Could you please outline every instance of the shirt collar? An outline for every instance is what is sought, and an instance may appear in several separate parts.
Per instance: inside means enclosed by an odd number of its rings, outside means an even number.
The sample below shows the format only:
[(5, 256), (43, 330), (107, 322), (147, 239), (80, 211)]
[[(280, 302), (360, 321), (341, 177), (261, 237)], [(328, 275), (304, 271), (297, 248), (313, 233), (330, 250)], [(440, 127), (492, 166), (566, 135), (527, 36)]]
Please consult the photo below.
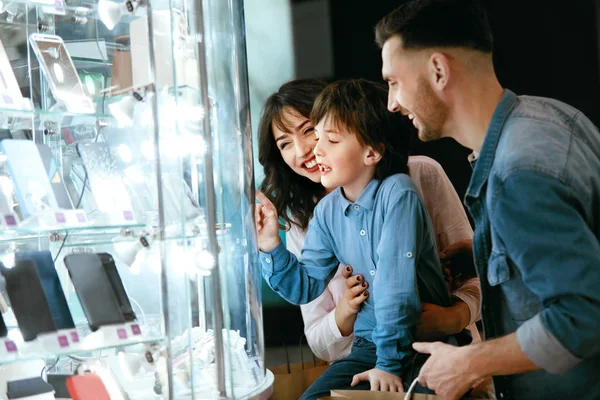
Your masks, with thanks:
[(340, 198), (340, 203), (346, 216), (350, 206), (354, 205), (358, 205), (371, 211), (373, 210), (376, 196), (379, 187), (381, 182), (377, 179), (373, 178), (361, 193), (358, 198), (355, 202), (350, 202), (343, 194), (341, 188), (337, 188), (338, 193)]
[(508, 117), (512, 111), (518, 99), (515, 93), (505, 88), (504, 93), (494, 112), (489, 126), (480, 152), (474, 165), (473, 173), (466, 194), (466, 201), (469, 203), (479, 196), (489, 177), (494, 160), (501, 133), (505, 123)]

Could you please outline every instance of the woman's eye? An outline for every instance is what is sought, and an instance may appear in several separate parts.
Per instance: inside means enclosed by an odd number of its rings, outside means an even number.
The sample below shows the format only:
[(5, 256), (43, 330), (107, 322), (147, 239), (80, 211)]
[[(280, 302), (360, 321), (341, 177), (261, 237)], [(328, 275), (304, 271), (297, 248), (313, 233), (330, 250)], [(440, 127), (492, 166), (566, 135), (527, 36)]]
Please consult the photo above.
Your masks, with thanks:
[(310, 128), (306, 129), (303, 133), (305, 135), (312, 134), (314, 132), (314, 128)]
[(282, 143), (280, 146), (280, 150), (284, 150), (288, 145), (288, 143)]

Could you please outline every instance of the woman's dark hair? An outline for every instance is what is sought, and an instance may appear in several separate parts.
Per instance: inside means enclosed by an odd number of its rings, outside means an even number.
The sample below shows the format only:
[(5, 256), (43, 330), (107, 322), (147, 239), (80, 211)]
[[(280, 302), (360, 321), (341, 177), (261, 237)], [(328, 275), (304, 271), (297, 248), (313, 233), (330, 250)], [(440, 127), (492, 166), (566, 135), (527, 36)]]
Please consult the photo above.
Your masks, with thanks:
[(484, 9), (479, 0), (411, 0), (396, 9), (380, 20), (375, 29), (376, 43), (382, 48), (386, 41), (395, 36), (400, 36), (404, 49), (422, 49), (434, 47), (457, 47), (468, 48), (488, 53), (492, 53), (493, 43), (492, 32)]
[(280, 87), (278, 91), (268, 98), (263, 109), (258, 128), (258, 159), (264, 169), (265, 177), (261, 184), (260, 189), (273, 203), (288, 229), (293, 222), (303, 229), (307, 228), (317, 202), (325, 193), (323, 186), (295, 173), (284, 161), (276, 144), (273, 132), (273, 125), (284, 131), (288, 130), (284, 123), (282, 117), (286, 109), (299, 113), (304, 117), (309, 118), (312, 107), (317, 97), (326, 86), (324, 82), (312, 79), (303, 79), (289, 82)]
[(341, 80), (328, 85), (321, 93), (315, 102), (310, 117), (312, 122), (316, 124), (324, 118), (331, 118), (334, 123), (356, 135), (359, 142), (380, 152), (382, 159), (376, 164), (375, 178), (382, 180), (391, 175), (399, 173), (408, 173), (408, 161), (414, 130), (410, 124), (408, 118), (398, 113), (392, 113), (387, 110), (388, 91), (385, 85), (362, 79)]

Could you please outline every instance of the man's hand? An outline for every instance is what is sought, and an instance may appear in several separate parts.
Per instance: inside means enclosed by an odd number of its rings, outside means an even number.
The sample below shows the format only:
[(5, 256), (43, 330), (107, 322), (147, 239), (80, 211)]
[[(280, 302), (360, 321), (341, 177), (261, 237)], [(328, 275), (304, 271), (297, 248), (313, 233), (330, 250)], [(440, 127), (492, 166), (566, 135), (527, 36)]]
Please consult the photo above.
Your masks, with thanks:
[(425, 341), (429, 341), (440, 340), (447, 336), (459, 333), (467, 326), (470, 321), (470, 312), (467, 304), (459, 300), (455, 305), (446, 308), (434, 304), (422, 303), (422, 311), (420, 319), (416, 329), (415, 335), (418, 340)]
[(346, 288), (342, 297), (336, 307), (335, 312), (335, 318), (337, 326), (343, 336), (348, 336), (352, 333), (356, 316), (364, 302), (368, 297), (368, 284), (361, 275), (351, 276), (353, 269), (348, 265), (343, 269), (342, 274), (346, 281)]
[(431, 354), (430, 358), (425, 362), (419, 374), (419, 382), (421, 386), (426, 387), (436, 392), (437, 395), (442, 397), (447, 400), (453, 400), (458, 399), (462, 396), (470, 389), (480, 382), (484, 378), (473, 373), (468, 370), (469, 360), (467, 352), (464, 347), (456, 347), (439, 342), (433, 343), (414, 343), (413, 348), (420, 353)]
[(403, 384), (401, 379), (397, 376), (379, 369), (374, 368), (354, 376), (351, 385), (353, 387), (357, 385), (362, 381), (369, 381), (371, 386), (371, 391), (403, 392)]
[(255, 212), (256, 225), (259, 249), (264, 252), (269, 252), (275, 249), (280, 244), (279, 231), (278, 214), (276, 208), (268, 198), (261, 192), (257, 190), (255, 195), (260, 203), (256, 205)]

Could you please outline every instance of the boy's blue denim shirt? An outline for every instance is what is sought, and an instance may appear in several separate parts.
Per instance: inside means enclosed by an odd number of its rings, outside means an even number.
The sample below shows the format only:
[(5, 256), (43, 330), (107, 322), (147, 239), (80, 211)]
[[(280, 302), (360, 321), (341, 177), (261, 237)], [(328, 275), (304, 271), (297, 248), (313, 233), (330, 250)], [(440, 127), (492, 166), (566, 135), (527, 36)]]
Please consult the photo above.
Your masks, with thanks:
[(431, 225), (426, 209), (416, 187), (407, 174), (396, 174), (381, 181), (373, 179), (354, 203), (347, 200), (339, 187), (321, 200), (315, 209), (305, 240), (300, 261), (281, 244), (270, 253), (260, 253), (260, 259), (264, 278), (272, 289), (292, 304), (306, 304), (321, 295), (340, 264), (352, 265), (355, 274), (361, 274), (369, 285), (370, 296), (363, 305), (354, 325), (354, 336), (374, 342), (377, 348), (377, 368), (400, 376), (408, 364), (408, 358), (412, 355), (413, 331), (420, 318), (422, 301), (445, 306), (449, 305), (449, 295), (443, 278)]
[(516, 95), (506, 89), (493, 116), (473, 172), (465, 200), (475, 221), (474, 252), (482, 289), (482, 314), (486, 339), (503, 336), (516, 331), (518, 341), (525, 354), (543, 370), (521, 374), (494, 378), (497, 399), (600, 399), (600, 132), (580, 111), (556, 100)]

